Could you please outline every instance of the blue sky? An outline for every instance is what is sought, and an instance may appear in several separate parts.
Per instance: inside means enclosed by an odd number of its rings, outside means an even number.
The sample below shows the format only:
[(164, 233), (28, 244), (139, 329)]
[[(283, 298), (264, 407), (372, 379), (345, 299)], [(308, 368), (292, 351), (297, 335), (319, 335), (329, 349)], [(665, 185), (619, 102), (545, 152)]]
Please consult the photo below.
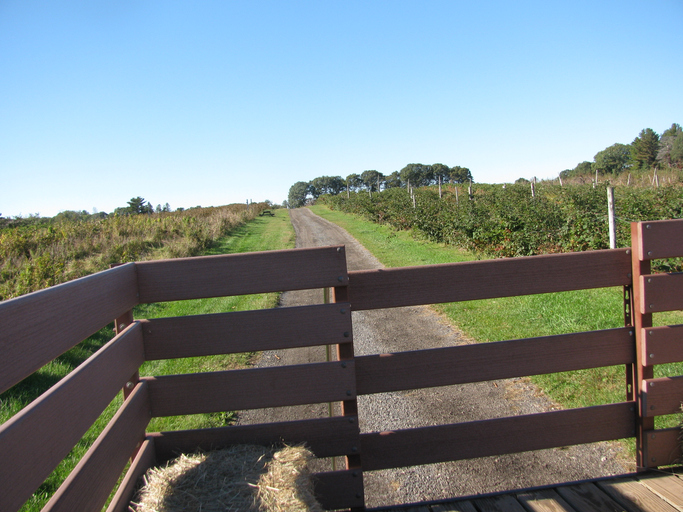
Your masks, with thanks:
[(173, 207), (214, 206), (248, 200), (283, 202), (292, 183), (326, 175), (346, 175), (372, 169), (388, 174), (412, 162), (468, 166), (477, 182), (508, 183), (520, 177), (551, 178), (616, 142), (630, 143), (644, 127), (661, 133), (674, 122), (683, 123), (683, 69), (682, 63), (683, 0), (560, 1), (248, 1), (94, 0), (66, 1), (0, 0), (0, 212), (4, 217), (37, 213), (49, 217), (63, 210), (111, 211), (136, 196)]

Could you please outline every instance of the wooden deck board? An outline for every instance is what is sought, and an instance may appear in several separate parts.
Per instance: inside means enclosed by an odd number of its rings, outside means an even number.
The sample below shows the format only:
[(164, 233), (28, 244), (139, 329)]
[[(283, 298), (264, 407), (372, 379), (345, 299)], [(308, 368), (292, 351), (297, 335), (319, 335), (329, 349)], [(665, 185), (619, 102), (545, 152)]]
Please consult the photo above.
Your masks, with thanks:
[(368, 511), (375, 512), (583, 512), (683, 512), (683, 474), (661, 472), (653, 472), (632, 474), (581, 482), (565, 483), (550, 486), (497, 493), (488, 495), (463, 497), (450, 501), (426, 502), (400, 506), (372, 508)]

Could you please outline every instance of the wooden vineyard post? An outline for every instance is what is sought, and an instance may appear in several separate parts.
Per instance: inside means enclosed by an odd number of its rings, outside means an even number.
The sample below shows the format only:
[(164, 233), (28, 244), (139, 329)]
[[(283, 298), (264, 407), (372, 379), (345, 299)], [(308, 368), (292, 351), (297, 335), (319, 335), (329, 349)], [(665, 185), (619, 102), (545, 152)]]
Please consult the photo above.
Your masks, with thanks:
[(651, 270), (650, 259), (644, 259), (642, 233), (643, 223), (631, 223), (632, 254), (632, 274), (633, 290), (631, 303), (633, 306), (632, 313), (636, 342), (636, 361), (635, 382), (637, 411), (636, 440), (636, 462), (639, 469), (643, 469), (647, 467), (644, 439), (645, 432), (654, 429), (654, 418), (645, 416), (642, 409), (643, 399), (643, 380), (653, 378), (653, 366), (648, 364), (647, 360), (643, 358), (643, 347), (644, 343), (643, 330), (652, 326), (652, 314), (643, 311), (641, 305), (641, 296), (643, 292), (641, 281), (642, 276), (650, 274)]

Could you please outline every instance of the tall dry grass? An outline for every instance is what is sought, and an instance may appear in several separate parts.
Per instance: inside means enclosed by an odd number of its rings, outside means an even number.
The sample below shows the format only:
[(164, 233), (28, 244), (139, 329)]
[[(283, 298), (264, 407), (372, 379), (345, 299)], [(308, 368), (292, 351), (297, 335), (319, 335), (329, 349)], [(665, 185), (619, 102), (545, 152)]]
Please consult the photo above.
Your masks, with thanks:
[(248, 208), (243, 203), (218, 207), (196, 208), (182, 211), (129, 216), (113, 215), (106, 218), (94, 218), (82, 220), (55, 220), (51, 222), (15, 227), (6, 227), (0, 230), (0, 300), (4, 300), (106, 269), (115, 264), (151, 259), (186, 257), (201, 254), (217, 239), (226, 235), (232, 230), (257, 216), (267, 205), (263, 203), (254, 203)]

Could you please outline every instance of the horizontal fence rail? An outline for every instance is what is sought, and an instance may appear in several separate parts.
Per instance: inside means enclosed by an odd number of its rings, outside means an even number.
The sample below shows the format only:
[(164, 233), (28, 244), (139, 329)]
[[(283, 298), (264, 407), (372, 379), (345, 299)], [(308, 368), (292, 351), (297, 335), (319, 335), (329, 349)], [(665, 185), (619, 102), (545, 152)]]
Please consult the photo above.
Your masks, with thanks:
[(0, 311), (0, 355), (0, 394), (10, 388), (106, 325), (138, 303), (135, 264), (131, 263), (122, 266), (3, 302)]
[(354, 310), (375, 309), (474, 300), (628, 285), (631, 281), (631, 262), (629, 249), (615, 249), (580, 253), (559, 254), (401, 268), (349, 272), (350, 300)]
[(24, 503), (76, 444), (101, 414), (125, 383), (144, 361), (140, 324), (134, 324), (107, 344), (61, 381), (0, 427), (0, 453), (8, 463), (0, 465), (0, 480), (3, 484), (3, 490), (0, 494), (0, 510), (15, 510)]
[(259, 351), (331, 344), (349, 341), (352, 337), (350, 304), (326, 304), (324, 305), (295, 307), (180, 317), (161, 318), (141, 321), (145, 344), (145, 360), (152, 360)]
[(468, 383), (625, 364), (635, 363), (635, 351), (633, 329), (617, 329), (479, 344), (407, 352), (355, 357), (358, 394), (366, 394)]
[(151, 261), (137, 263), (139, 293), (141, 303), (170, 301), (234, 295), (242, 295), (290, 290), (311, 289), (346, 285), (348, 281), (346, 267), (345, 250), (343, 246), (334, 246), (309, 249), (297, 249), (251, 253)]

